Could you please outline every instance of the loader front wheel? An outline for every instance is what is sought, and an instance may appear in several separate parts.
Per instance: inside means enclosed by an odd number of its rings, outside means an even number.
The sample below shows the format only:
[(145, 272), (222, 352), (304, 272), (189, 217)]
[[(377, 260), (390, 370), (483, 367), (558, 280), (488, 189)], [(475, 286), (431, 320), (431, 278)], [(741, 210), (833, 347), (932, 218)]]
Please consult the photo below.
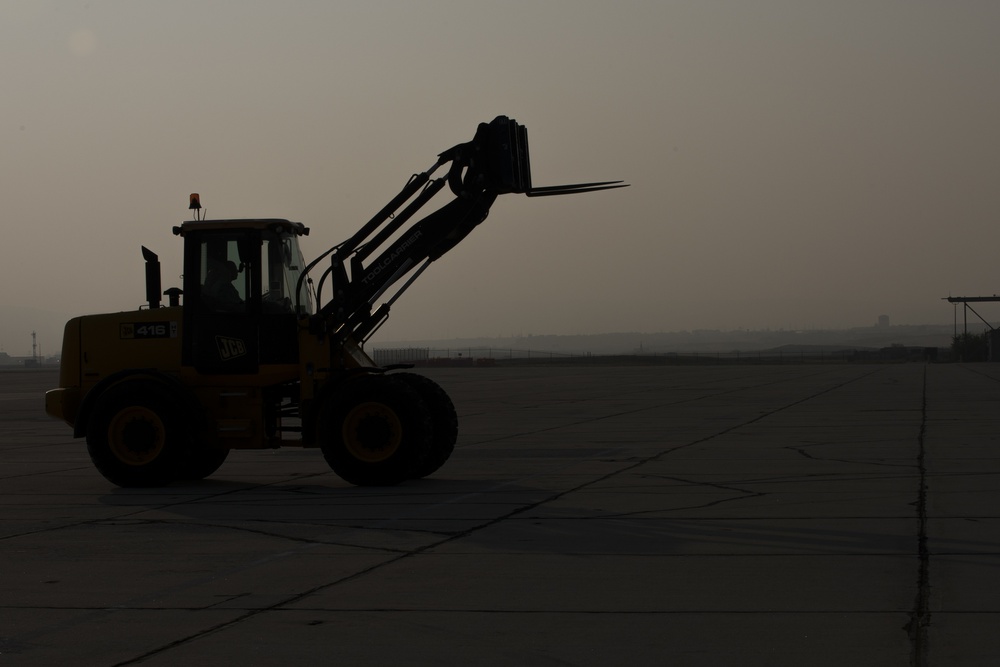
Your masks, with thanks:
[(458, 420), (455, 407), (447, 393), (442, 387), (428, 377), (414, 373), (396, 373), (392, 377), (401, 379), (419, 393), (429, 411), (432, 424), (431, 442), (428, 453), (417, 465), (411, 473), (410, 477), (416, 479), (425, 477), (437, 471), (450, 457), (454, 450), (458, 434)]
[(87, 429), (87, 448), (94, 465), (105, 478), (120, 487), (143, 487), (164, 485), (174, 480), (187, 436), (181, 413), (167, 388), (154, 381), (138, 379), (124, 381), (106, 390), (97, 401)]
[(390, 486), (407, 479), (416, 465), (426, 457), (431, 435), (430, 415), (419, 394), (406, 383), (386, 375), (373, 375), (354, 379), (324, 400), (317, 423), (317, 438), (325, 458), (335, 473), (350, 483), (361, 486)]

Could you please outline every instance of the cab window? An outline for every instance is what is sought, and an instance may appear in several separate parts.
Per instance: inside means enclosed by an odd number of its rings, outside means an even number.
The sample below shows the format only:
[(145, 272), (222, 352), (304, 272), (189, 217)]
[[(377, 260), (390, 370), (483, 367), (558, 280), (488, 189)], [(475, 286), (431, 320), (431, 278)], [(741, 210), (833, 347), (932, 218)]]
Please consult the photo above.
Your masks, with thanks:
[(312, 314), (312, 305), (307, 283), (303, 282), (301, 297), (297, 301), (294, 293), (304, 266), (296, 237), (291, 234), (269, 231), (263, 235), (262, 254), (262, 312), (267, 313), (293, 313), (297, 302), (303, 314)]
[(247, 313), (251, 282), (250, 264), (244, 261), (245, 255), (237, 238), (211, 238), (202, 239), (200, 250), (200, 273), (201, 297), (204, 305), (212, 312)]

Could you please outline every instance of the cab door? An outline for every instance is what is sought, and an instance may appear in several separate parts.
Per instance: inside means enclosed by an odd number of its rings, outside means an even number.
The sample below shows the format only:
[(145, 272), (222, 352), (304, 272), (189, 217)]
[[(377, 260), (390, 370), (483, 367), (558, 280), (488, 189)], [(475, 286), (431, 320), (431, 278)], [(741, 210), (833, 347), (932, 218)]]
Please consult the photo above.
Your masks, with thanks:
[(253, 374), (259, 371), (260, 345), (260, 235), (258, 229), (192, 232), (185, 239), (185, 289), (183, 359), (185, 365), (194, 366), (199, 373), (215, 375)]
[(260, 364), (298, 364), (298, 318), (295, 314), (293, 296), (301, 265), (301, 258), (294, 235), (280, 233), (280, 229), (268, 229), (261, 232), (260, 251), (260, 267), (261, 283), (259, 343), (260, 347)]

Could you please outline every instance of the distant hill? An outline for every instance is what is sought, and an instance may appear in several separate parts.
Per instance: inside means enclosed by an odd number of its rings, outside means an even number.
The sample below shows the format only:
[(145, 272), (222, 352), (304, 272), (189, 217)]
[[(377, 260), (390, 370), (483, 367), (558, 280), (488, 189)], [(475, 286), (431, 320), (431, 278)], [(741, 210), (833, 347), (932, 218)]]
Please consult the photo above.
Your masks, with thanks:
[(751, 352), (784, 349), (791, 351), (799, 347), (832, 351), (878, 349), (899, 345), (907, 347), (950, 347), (953, 331), (952, 325), (902, 325), (898, 326), (853, 328), (849, 329), (796, 331), (784, 330), (703, 330), (649, 333), (628, 332), (585, 335), (536, 335), (496, 338), (460, 338), (452, 339), (377, 341), (368, 345), (371, 349), (426, 348), (435, 350), (492, 349), (532, 350), (565, 354), (597, 354), (601, 355), (703, 352)]

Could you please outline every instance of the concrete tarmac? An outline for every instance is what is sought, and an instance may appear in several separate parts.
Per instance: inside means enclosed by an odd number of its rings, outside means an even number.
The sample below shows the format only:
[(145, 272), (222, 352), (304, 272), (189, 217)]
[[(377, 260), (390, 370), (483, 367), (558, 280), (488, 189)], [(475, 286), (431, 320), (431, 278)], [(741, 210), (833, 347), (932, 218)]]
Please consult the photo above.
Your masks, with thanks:
[(389, 488), (352, 488), (329, 471), (318, 450), (239, 451), (208, 480), (140, 490), (113, 488), (90, 465), (84, 443), (43, 412), (42, 392), (58, 382), (54, 371), (0, 370), (0, 665), (623, 665), (873, 665), (995, 665), (1000, 655), (1000, 442), (1000, 365), (903, 364), (670, 367), (463, 368), (422, 370), (450, 392), (460, 415), (460, 442), (452, 459), (435, 476)]

